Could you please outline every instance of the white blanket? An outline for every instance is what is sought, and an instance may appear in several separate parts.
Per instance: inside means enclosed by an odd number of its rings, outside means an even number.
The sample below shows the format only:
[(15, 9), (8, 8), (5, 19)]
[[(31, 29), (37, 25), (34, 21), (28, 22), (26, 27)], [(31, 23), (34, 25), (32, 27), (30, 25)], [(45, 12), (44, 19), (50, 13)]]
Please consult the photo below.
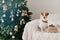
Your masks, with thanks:
[(44, 33), (37, 31), (35, 31), (37, 26), (39, 25), (39, 19), (32, 21), (26, 24), (26, 26), (25, 26), (22, 39), (25, 40), (60, 40), (60, 33), (48, 33), (42, 32)]
[(33, 35), (33, 39), (31, 40), (60, 40), (60, 33), (53, 33), (41, 32), (37, 31), (39, 32), (34, 32)]

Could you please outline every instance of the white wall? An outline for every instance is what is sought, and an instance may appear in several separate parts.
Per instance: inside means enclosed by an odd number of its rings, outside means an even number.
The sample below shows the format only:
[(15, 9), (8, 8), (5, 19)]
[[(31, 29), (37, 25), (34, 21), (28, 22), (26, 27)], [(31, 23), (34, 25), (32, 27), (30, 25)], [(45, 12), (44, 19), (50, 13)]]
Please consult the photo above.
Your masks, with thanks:
[(48, 11), (50, 13), (56, 13), (60, 14), (60, 0), (26, 0), (29, 2), (27, 3), (30, 11), (33, 12), (32, 19), (35, 19), (39, 18), (41, 12), (46, 11)]

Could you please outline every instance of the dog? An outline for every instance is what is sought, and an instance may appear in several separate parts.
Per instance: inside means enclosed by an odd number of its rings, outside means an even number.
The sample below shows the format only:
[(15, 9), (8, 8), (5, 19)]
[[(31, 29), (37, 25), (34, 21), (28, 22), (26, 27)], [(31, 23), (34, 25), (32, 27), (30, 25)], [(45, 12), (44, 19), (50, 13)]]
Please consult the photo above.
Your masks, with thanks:
[(40, 21), (39, 26), (42, 32), (47, 30), (48, 26), (48, 18), (47, 18), (49, 14), (48, 12), (45, 12), (41, 13), (40, 17)]

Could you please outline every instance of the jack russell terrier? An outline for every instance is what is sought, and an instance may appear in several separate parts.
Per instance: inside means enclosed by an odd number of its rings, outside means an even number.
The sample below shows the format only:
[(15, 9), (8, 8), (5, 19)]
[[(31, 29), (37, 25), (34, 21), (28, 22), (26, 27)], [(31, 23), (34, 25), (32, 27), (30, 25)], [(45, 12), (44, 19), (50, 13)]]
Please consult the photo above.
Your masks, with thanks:
[(42, 14), (41, 12), (40, 20), (40, 24), (39, 25), (40, 29), (42, 32), (47, 30), (48, 26), (48, 18), (47, 18), (49, 14), (48, 12), (43, 12)]

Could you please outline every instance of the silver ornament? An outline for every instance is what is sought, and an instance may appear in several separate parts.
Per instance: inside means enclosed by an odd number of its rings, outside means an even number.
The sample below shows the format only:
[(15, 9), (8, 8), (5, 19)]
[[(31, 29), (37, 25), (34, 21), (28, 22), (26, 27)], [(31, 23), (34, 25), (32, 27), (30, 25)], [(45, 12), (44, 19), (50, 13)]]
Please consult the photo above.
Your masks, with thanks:
[(21, 16), (24, 16), (24, 14), (23, 12)]
[(14, 39), (15, 37), (13, 34), (12, 38)]
[(19, 12), (21, 13), (21, 9)]
[(20, 20), (23, 21), (24, 21), (24, 19)]
[(11, 18), (11, 21), (14, 21), (14, 18)]
[(10, 17), (10, 18), (14, 18), (14, 15), (12, 10)]
[(19, 15), (20, 14), (16, 14), (17, 18)]
[(10, 36), (11, 35), (14, 33), (10, 32)]
[(20, 25), (22, 25), (22, 21), (20, 21)]
[(19, 13), (18, 10), (17, 13)]
[(23, 24), (25, 24), (25, 21), (23, 21)]
[(3, 17), (6, 17), (5, 13), (4, 15), (3, 13)]
[(4, 21), (5, 20), (1, 19), (2, 23), (4, 23)]
[(17, 3), (15, 3), (15, 8), (17, 8)]
[(24, 4), (24, 2), (21, 2), (21, 4)]
[(2, 3), (5, 3), (5, 0), (2, 0)]
[(21, 5), (21, 3), (19, 3), (18, 6), (19, 8)]

